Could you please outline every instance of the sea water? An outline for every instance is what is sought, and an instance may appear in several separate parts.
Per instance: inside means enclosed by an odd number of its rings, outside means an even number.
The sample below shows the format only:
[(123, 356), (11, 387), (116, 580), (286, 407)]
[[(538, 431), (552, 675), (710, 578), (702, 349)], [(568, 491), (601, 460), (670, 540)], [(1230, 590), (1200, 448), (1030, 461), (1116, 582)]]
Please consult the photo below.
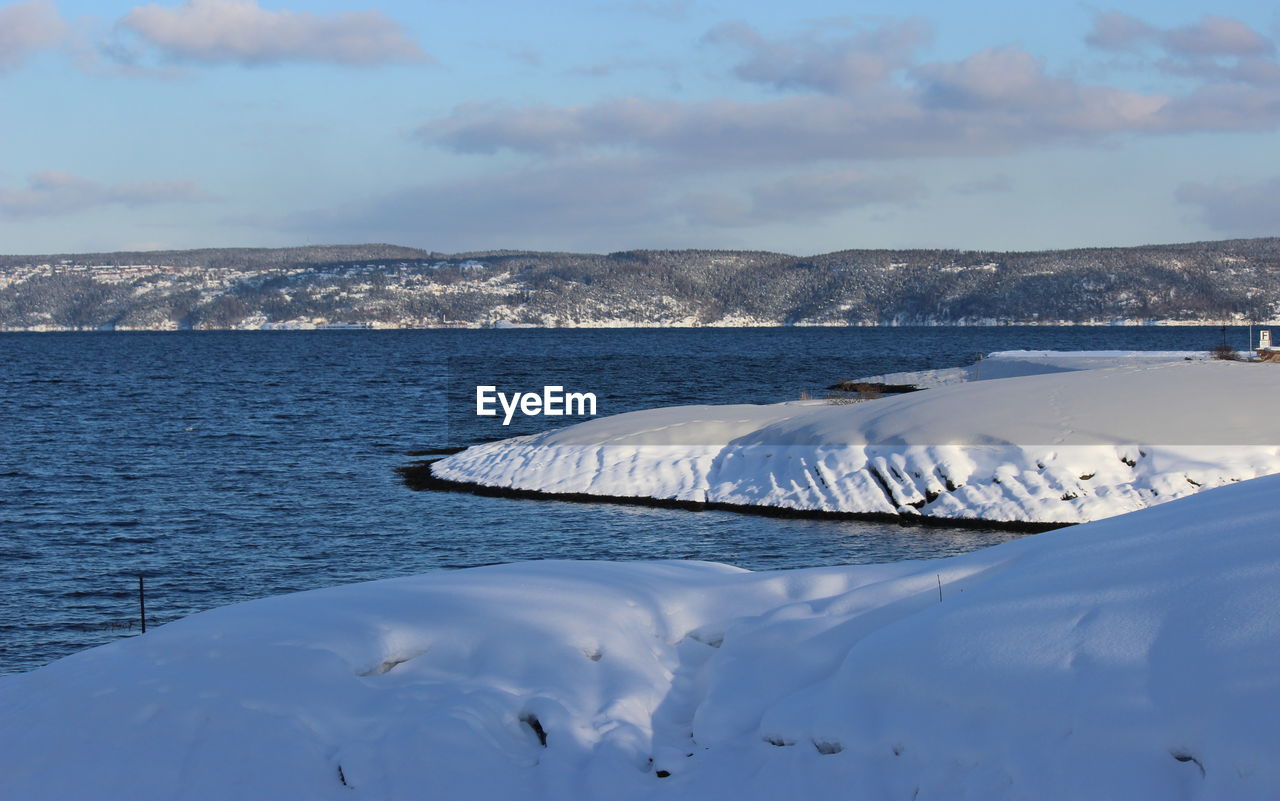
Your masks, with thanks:
[[(504, 428), (501, 416), (475, 416), (475, 386), (564, 387), (595, 393), (600, 414), (690, 403), (769, 403), (821, 394), (834, 381), (883, 372), (957, 366), (990, 351), (1012, 349), (1207, 349), (1223, 341), (1218, 327), (997, 328), (886, 328), (86, 333), (0, 334), (0, 673), (28, 670), (82, 648), (137, 634), (137, 576), (145, 576), (149, 626), (205, 609), (269, 595), (436, 570), (535, 559), (704, 559), (763, 569), (939, 557), (984, 547), (1019, 535), (1001, 531), (762, 517), (746, 514), (496, 498), (409, 490), (394, 468), (440, 450), (573, 422), (562, 417), (519, 416)], [(1247, 333), (1232, 328), (1231, 344), (1245, 348)]]

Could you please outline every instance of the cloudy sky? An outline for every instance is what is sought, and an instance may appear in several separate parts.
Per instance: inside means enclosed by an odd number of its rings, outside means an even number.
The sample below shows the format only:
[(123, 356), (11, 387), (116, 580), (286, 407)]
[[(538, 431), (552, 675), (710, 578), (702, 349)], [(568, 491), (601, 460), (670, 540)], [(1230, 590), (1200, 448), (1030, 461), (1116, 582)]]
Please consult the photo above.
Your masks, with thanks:
[(800, 0), (732, 3), (696, 0), (427, 0), (365, 4), (339, 0), (175, 0), (139, 5), (99, 0), (0, 0), (0, 253), (385, 241), (445, 251), (502, 248), (608, 251), (641, 247), (753, 248), (808, 254), (855, 247), (1047, 248), (1280, 235), (1280, 4), (1258, 2), (1044, 2), (977, 0), (967, 3)]

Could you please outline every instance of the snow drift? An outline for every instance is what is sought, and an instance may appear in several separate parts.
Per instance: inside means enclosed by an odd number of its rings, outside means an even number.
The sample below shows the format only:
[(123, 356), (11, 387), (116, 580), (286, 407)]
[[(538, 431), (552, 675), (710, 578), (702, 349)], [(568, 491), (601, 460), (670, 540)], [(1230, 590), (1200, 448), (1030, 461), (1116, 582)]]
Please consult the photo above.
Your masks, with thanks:
[(184, 799), (542, 799), (553, 800), (851, 798), (900, 799), (1248, 799), (1280, 795), (1280, 729), (1274, 725), (1280, 696), (1280, 477), (1268, 477), (1109, 520), (1029, 537), (961, 557), (893, 564), (754, 573), (712, 563), (530, 563), (425, 575), (309, 592), (221, 608), (0, 681), (0, 797), (34, 801), (75, 798)]
[[(1040, 524), (1083, 522), (1148, 507), (1209, 488), (1280, 471), (1280, 416), (1270, 412), (1271, 399), (1280, 393), (1280, 371), (1268, 364), (1125, 358), (1119, 366), (965, 382), (868, 402), (838, 405), (821, 402), (662, 408), (599, 418), (558, 430), (476, 446), (433, 464), (432, 474), (443, 481), (560, 494), (634, 497), (857, 514), (905, 515)], [(1022, 359), (1017, 370), (1033, 369)]]
[(1086, 351), (1013, 350), (992, 352), (974, 363), (965, 366), (867, 376), (852, 380), (858, 382), (913, 385), (921, 389), (967, 382), (1082, 370), (1129, 366), (1149, 366), (1161, 363), (1211, 360), (1212, 355), (1205, 351), (1136, 351), (1130, 350)]

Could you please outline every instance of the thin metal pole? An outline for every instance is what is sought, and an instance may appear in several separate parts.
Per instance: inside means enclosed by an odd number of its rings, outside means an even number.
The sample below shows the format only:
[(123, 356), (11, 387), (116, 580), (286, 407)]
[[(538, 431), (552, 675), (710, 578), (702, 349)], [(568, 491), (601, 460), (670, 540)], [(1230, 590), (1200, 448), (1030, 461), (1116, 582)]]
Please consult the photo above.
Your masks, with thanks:
[(138, 575), (138, 589), (139, 605), (141, 625), (141, 633), (146, 633), (145, 593), (143, 575)]

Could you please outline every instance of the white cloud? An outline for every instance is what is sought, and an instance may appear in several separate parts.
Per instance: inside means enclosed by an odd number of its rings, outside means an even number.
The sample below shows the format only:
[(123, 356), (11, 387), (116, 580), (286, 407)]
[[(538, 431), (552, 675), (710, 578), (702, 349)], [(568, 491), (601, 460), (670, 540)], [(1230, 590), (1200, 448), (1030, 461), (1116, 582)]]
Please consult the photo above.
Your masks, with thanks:
[(262, 225), (303, 232), (307, 235), (428, 243), (431, 248), (454, 250), (499, 247), (554, 247), (571, 230), (575, 242), (608, 249), (621, 238), (651, 225), (668, 224), (675, 219), (669, 203), (671, 187), (649, 164), (628, 160), (586, 159), (403, 189), (329, 210), (291, 213), (278, 220), (257, 221)]
[(1134, 16), (1118, 12), (1106, 12), (1095, 15), (1092, 27), (1084, 40), (1091, 46), (1106, 50), (1121, 51), (1135, 51), (1140, 49), (1159, 35), (1157, 29)]
[(752, 27), (740, 22), (722, 24), (711, 30), (704, 38), (710, 43), (732, 45), (744, 51), (748, 57), (734, 68), (735, 75), (746, 81), (770, 85), (780, 90), (803, 88), (834, 94), (852, 94), (879, 86), (889, 81), (894, 71), (908, 66), (914, 58), (917, 50), (932, 38), (932, 26), (925, 20), (909, 19), (855, 32), (852, 36), (837, 38), (821, 36), (817, 32), (781, 39), (768, 39)]
[(1137, 51), (1147, 46), (1156, 46), (1174, 56), (1191, 58), (1225, 56), (1245, 57), (1270, 55), (1276, 51), (1272, 41), (1243, 22), (1233, 18), (1209, 15), (1190, 25), (1161, 29), (1133, 16), (1117, 12), (1097, 13), (1085, 42), (1100, 49), (1120, 51)]
[(15, 217), (46, 216), (61, 215), (114, 204), (135, 207), (177, 202), (189, 202), (206, 200), (210, 197), (193, 181), (130, 182), (102, 183), (69, 173), (57, 171), (42, 171), (28, 177), (26, 188), (0, 188), (0, 214)]
[(870, 175), (860, 170), (842, 169), (792, 175), (751, 187), (744, 196), (721, 191), (689, 193), (684, 202), (686, 216), (692, 224), (728, 227), (750, 226), (782, 222), (821, 220), (850, 209), (873, 205), (907, 205), (925, 194), (923, 187), (913, 179)]
[(1189, 56), (1260, 56), (1274, 53), (1275, 47), (1272, 41), (1239, 20), (1218, 16), (1206, 16), (1195, 24), (1169, 29), (1161, 35), (1161, 43), (1168, 51)]
[(737, 78), (777, 89), (779, 97), (760, 100), (661, 100), (642, 97), (614, 98), (573, 106), (546, 105), (515, 107), (471, 103), (426, 123), (419, 131), (425, 141), (459, 152), (490, 153), (505, 150), (541, 157), (628, 152), (701, 160), (712, 167), (752, 164), (1010, 153), (1050, 145), (1099, 143), (1127, 134), (1265, 130), (1280, 124), (1280, 65), (1263, 54), (1271, 44), (1238, 21), (1210, 17), (1190, 26), (1162, 31), (1129, 16), (1099, 15), (1089, 41), (1114, 50), (1162, 42), (1165, 62), (1147, 61), (1149, 67), (1169, 70), (1171, 59), (1195, 81), (1181, 94), (1146, 93), (1051, 72), (1041, 60), (1019, 47), (988, 48), (956, 61), (919, 63), (917, 49), (928, 38), (928, 26), (919, 22), (890, 22), (837, 38), (815, 33), (772, 40), (740, 22), (719, 26), (707, 34), (707, 41), (739, 49), (743, 57), (732, 69)]
[(1221, 182), (1213, 183), (1191, 182), (1182, 184), (1175, 194), (1180, 202), (1198, 207), (1206, 224), (1216, 231), (1226, 234), (1249, 236), (1280, 236), (1280, 177), (1262, 181), (1238, 183)]
[[(776, 222), (802, 226), (849, 210), (910, 207), (926, 195), (924, 186), (869, 166), (873, 161), (1002, 155), (1061, 146), (1108, 146), (1130, 137), (1218, 131), (1272, 130), (1280, 123), (1280, 80), (1270, 80), (1275, 62), (1235, 26), (1197, 23), (1173, 35), (1133, 18), (1116, 15), (1097, 23), (1091, 41), (1112, 50), (1129, 50), (1151, 71), (1182, 51), (1233, 53), (1211, 57), (1217, 73), (1203, 68), (1171, 94), (1139, 91), (1061, 71), (1020, 47), (994, 47), (948, 61), (923, 62), (928, 25), (911, 21), (858, 29), (831, 27), (777, 39), (739, 22), (714, 28), (703, 39), (738, 55), (728, 68), (735, 78), (774, 92), (708, 99), (610, 97), (573, 105), (469, 103), (425, 123), (417, 133), (425, 143), (458, 153), (523, 155), (526, 162), (501, 175), (407, 190), (333, 213), (332, 222), (388, 232), (436, 231), (451, 242), (484, 243), (486, 233), (500, 232), (508, 246), (590, 235), (596, 241), (643, 240), (644, 231), (670, 237), (718, 238)], [(949, 187), (965, 195), (1012, 191), (1007, 176)], [(326, 231), (328, 223), (303, 217), (295, 224)], [(921, 167), (908, 165), (894, 172), (926, 175)], [(1178, 55), (1184, 65), (1200, 64), (1189, 55)]]
[(1092, 29), (1085, 40), (1098, 49), (1126, 52), (1140, 56), (1152, 53), (1159, 54), (1148, 63), (1163, 72), (1210, 82), (1251, 84), (1258, 86), (1280, 86), (1280, 65), (1275, 60), (1276, 46), (1274, 41), (1237, 19), (1208, 15), (1192, 25), (1161, 29), (1134, 17), (1116, 12), (1095, 15)]
[(67, 32), (67, 26), (60, 17), (52, 0), (28, 0), (23, 2), (0, 6), (0, 72), (11, 70), (19, 66), (31, 55), (37, 51), (55, 46), (63, 40)]
[(154, 5), (135, 7), (120, 23), (167, 58), (176, 61), (257, 65), (291, 61), (310, 61), (357, 65), (422, 62), (431, 60), (399, 24), (378, 11), (357, 11), (323, 15), (306, 12), (265, 10), (254, 0), (189, 0), (176, 8)]

